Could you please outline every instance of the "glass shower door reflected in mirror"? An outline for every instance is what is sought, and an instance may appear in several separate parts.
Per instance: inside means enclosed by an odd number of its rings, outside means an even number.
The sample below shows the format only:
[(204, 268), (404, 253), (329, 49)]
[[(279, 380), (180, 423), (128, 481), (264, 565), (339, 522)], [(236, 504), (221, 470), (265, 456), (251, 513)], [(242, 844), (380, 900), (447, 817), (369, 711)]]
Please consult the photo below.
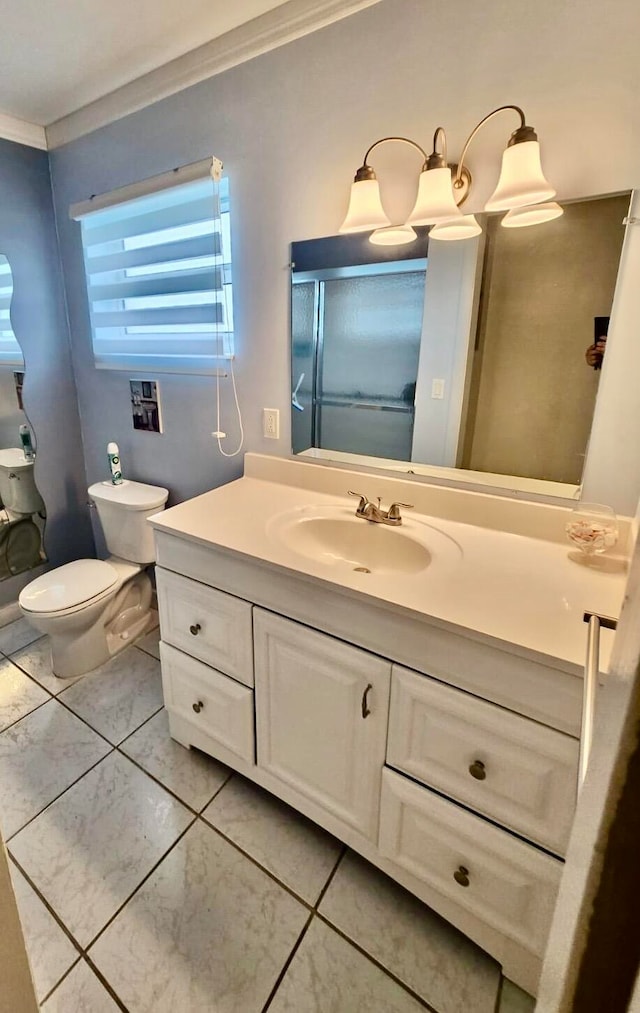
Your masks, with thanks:
[(293, 380), (293, 442), (294, 453), (310, 447), (406, 461), (411, 456), (415, 394), (422, 326), (426, 264), (419, 261), (365, 264), (334, 270), (309, 271), (293, 276), (292, 296)]
[(11, 322), (11, 304), (13, 296), (13, 280), (11, 268), (6, 256), (0, 254), (0, 580), (29, 570), (46, 560), (43, 542), (46, 517), (45, 506), (35, 483), (35, 439), (23, 406), (24, 359)]

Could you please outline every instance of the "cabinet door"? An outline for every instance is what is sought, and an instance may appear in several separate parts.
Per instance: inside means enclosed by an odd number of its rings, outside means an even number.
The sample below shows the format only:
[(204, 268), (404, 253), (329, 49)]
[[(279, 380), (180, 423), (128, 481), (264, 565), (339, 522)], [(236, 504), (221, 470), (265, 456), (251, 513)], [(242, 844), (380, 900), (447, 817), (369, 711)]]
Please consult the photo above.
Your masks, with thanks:
[(254, 620), (256, 720), (258, 765), (287, 784), (301, 795), (372, 840), (376, 840), (382, 770), (384, 764), (390, 683), (390, 664), (382, 659), (259, 609), (254, 609)]

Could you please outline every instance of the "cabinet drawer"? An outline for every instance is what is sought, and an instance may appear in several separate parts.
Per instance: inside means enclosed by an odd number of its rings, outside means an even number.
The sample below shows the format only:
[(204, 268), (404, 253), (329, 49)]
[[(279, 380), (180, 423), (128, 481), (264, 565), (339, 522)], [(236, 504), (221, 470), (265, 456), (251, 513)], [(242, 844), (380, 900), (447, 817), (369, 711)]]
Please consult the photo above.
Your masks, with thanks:
[(559, 854), (564, 853), (574, 814), (577, 782), (578, 742), (570, 737), (413, 672), (394, 666), (393, 673), (387, 759), (388, 763)]
[(419, 881), (424, 882), (472, 913), (503, 935), (538, 955), (543, 955), (563, 865), (558, 861), (386, 768), (383, 775), (379, 848), (382, 854), (396, 863)]
[(177, 574), (158, 568), (156, 572), (159, 610), (162, 640), (210, 665), (248, 686), (253, 686), (252, 607), (249, 603)]
[(253, 692), (236, 682), (162, 642), (160, 648), (164, 699), (167, 707), (249, 763), (254, 763), (255, 757)]

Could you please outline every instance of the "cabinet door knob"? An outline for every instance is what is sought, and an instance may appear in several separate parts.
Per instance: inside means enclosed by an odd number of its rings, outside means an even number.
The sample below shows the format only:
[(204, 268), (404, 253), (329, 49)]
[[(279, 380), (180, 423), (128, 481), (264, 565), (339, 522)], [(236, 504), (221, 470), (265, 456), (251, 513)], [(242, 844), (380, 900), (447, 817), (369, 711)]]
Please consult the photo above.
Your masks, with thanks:
[(469, 870), (463, 866), (460, 865), (453, 875), (454, 880), (462, 887), (468, 887), (470, 884), (469, 874)]
[(204, 705), (202, 701), (198, 700), (198, 701), (193, 703), (192, 706), (194, 712), (198, 713), (202, 710)]
[(361, 708), (362, 718), (364, 719), (372, 712), (368, 706), (368, 694), (372, 688), (372, 684), (368, 684), (364, 691), (362, 698), (361, 704)]
[(198, 634), (201, 630), (201, 624), (199, 623), (195, 623), (190, 626), (190, 632), (193, 636), (197, 636)]
[(479, 760), (475, 760), (468, 768), (470, 775), (477, 780), (481, 781), (485, 779), (487, 775), (485, 766), (483, 762)]

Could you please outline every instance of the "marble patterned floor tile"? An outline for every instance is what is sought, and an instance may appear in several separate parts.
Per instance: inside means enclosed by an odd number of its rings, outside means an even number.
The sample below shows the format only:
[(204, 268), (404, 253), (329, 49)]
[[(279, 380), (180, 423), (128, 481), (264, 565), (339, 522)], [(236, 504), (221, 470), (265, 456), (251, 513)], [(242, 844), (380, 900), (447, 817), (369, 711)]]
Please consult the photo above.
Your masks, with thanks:
[(110, 751), (112, 746), (55, 700), (52, 699), (0, 734), (0, 782), (2, 793), (0, 808), (0, 822), (5, 840), (15, 833)]
[(11, 661), (18, 666), (52, 694), (56, 695), (84, 677), (82, 676), (69, 679), (61, 679), (54, 675), (51, 662), (51, 654), (49, 636), (40, 638), (27, 646), (17, 651), (11, 655)]
[(171, 739), (169, 732), (168, 715), (164, 708), (121, 744), (120, 749), (197, 812), (203, 808), (231, 775), (229, 768), (196, 749), (188, 749)]
[(499, 1013), (534, 1013), (536, 1003), (535, 999), (512, 982), (505, 978), (502, 983), (502, 988), (499, 1009)]
[(26, 675), (9, 660), (0, 660), (0, 731), (20, 719), (50, 698), (49, 694)]
[(79, 959), (79, 953), (22, 874), (11, 861), (10, 864), (11, 877), (24, 935), (38, 1000), (42, 1000), (54, 987), (68, 970)]
[(198, 820), (126, 905), (89, 951), (89, 956), (107, 980), (112, 981), (124, 1006), (132, 1013), (260, 1013), (308, 918), (307, 909), (202, 821)]
[(136, 642), (136, 646), (150, 654), (154, 657), (158, 659), (160, 658), (159, 644), (160, 642), (160, 629), (158, 627)]
[(11, 840), (10, 849), (17, 861), (80, 945), (85, 948), (189, 824), (193, 816), (178, 801), (121, 754), (113, 752)]
[(0, 627), (0, 652), (5, 655), (9, 655), (30, 643), (41, 637), (43, 635), (30, 625), (25, 618), (20, 618), (3, 627)]
[(86, 962), (81, 960), (41, 1007), (44, 1013), (119, 1013), (119, 1007)]
[(350, 944), (320, 920), (314, 918), (281, 983), (269, 1007), (269, 1013), (377, 1013), (424, 1013), (425, 1007)]
[(466, 937), (416, 898), (364, 860), (349, 852), (343, 859), (318, 909), (327, 919), (441, 1013), (493, 1013), (499, 984), (499, 968), (496, 962)]
[(61, 698), (65, 704), (114, 744), (118, 744), (163, 706), (160, 664), (156, 659), (134, 647), (130, 647), (62, 692)]
[(203, 817), (311, 905), (315, 904), (337, 861), (342, 846), (336, 839), (281, 801), (239, 775), (235, 775), (216, 796), (203, 813)]

